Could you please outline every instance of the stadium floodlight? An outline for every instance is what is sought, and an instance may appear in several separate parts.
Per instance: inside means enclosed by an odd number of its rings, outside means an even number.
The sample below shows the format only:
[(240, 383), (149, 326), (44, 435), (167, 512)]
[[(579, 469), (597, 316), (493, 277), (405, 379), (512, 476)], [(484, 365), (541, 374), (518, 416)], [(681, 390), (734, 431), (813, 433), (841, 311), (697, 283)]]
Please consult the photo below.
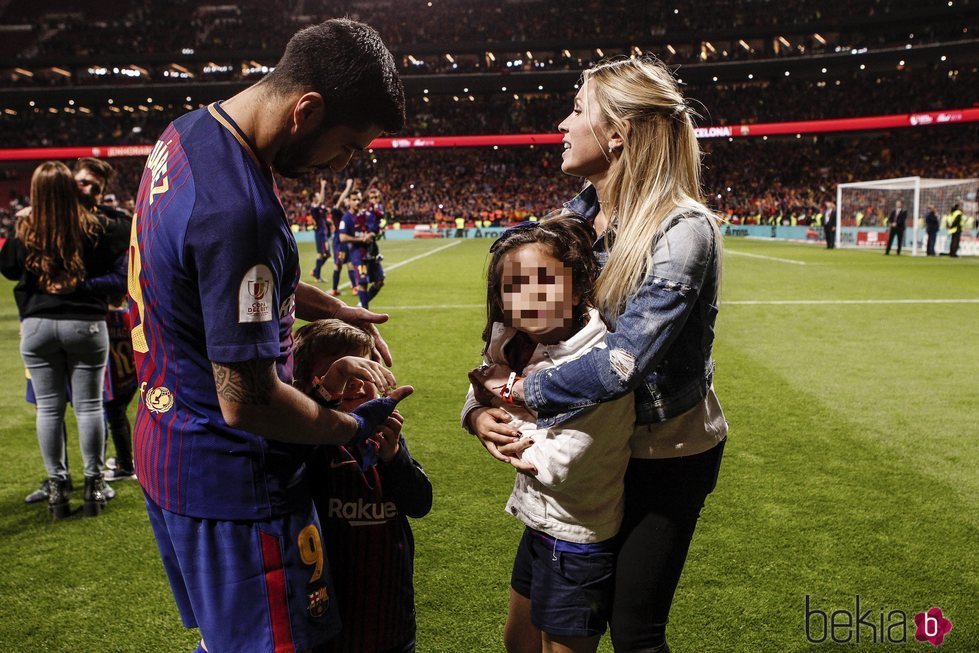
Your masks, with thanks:
[[(924, 219), (930, 205), (935, 207), (941, 228), (936, 239), (936, 251), (948, 251), (949, 236), (945, 230), (944, 216), (950, 213), (953, 205), (958, 204), (967, 218), (977, 215), (977, 194), (979, 179), (944, 179), (913, 177), (904, 177), (837, 184), (837, 197), (838, 217), (836, 235), (836, 247), (879, 249), (886, 247), (889, 235), (888, 217), (899, 199), (908, 215), (904, 244), (915, 255), (924, 254), (926, 234)], [(979, 249), (964, 246), (959, 254), (979, 254)]]

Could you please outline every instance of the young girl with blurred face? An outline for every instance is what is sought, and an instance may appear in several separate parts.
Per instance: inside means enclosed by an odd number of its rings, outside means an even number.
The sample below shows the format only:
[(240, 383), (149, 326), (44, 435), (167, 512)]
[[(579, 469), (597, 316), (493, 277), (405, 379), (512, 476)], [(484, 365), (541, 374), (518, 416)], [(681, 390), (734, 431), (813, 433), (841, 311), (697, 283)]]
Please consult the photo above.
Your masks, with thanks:
[[(721, 241), (716, 220), (703, 204), (700, 186), (700, 155), (690, 110), (669, 70), (653, 58), (639, 57), (606, 61), (585, 72), (572, 111), (558, 126), (564, 135), (563, 172), (587, 180), (583, 192), (565, 205), (565, 211), (592, 223), (599, 237), (594, 247), (602, 268), (595, 282), (594, 303), (610, 326), (601, 346), (547, 371), (533, 371), (512, 383), (510, 397), (536, 412), (541, 429), (557, 424), (581, 408), (629, 396), (635, 399), (636, 423), (630, 430), (631, 458), (625, 478), (625, 512), (617, 561), (611, 628), (615, 651), (668, 652), (666, 626), (673, 597), (702, 506), (715, 485), (728, 427), (713, 388), (714, 364), (712, 354), (721, 264)], [(466, 423), (493, 455), (503, 460), (519, 433), (506, 418), (487, 405), (467, 413)], [(490, 389), (508, 379), (512, 367), (500, 365), (474, 375), (475, 381)]]
[(623, 494), (622, 477), (629, 459), (628, 439), (634, 419), (631, 396), (580, 411), (550, 428), (538, 429), (536, 413), (511, 401), (508, 391), (517, 376), (543, 370), (577, 358), (602, 341), (607, 329), (597, 311), (591, 307), (592, 287), (597, 264), (591, 249), (595, 234), (588, 223), (576, 217), (558, 217), (509, 229), (492, 247), (488, 276), (484, 361), (487, 365), (500, 364), (514, 370), (514, 377), (491, 392), (484, 389), (476, 373), (463, 415), (485, 402), (520, 433), (521, 439), (493, 453), (519, 469), (506, 510), (526, 525), (513, 567), (505, 642), (508, 651), (526, 653), (545, 651), (594, 651), (608, 621), (615, 557), (613, 541), (622, 518)]

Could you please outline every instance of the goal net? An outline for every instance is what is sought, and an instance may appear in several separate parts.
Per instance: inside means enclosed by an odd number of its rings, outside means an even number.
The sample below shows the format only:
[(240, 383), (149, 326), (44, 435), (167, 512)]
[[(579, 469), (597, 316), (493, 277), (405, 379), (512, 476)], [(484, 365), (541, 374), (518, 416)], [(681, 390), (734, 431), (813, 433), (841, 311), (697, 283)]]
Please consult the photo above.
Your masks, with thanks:
[(940, 254), (949, 252), (950, 239), (946, 217), (957, 203), (963, 214), (959, 253), (963, 255), (979, 255), (979, 243), (976, 238), (977, 193), (979, 179), (936, 179), (917, 177), (898, 178), (838, 184), (837, 189), (838, 221), (836, 237), (838, 247), (886, 249), (889, 236), (888, 218), (899, 200), (907, 212), (907, 217), (903, 248), (914, 255), (925, 255), (927, 238), (925, 218), (932, 206), (938, 218), (940, 228), (936, 238), (935, 251)]

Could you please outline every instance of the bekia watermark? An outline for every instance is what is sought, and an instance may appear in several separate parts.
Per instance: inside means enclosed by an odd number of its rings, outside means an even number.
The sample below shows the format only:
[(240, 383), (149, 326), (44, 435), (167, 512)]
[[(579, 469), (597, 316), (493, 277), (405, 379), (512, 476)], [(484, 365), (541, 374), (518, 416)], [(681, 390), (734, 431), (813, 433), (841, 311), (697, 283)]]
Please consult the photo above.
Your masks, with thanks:
[(812, 644), (820, 644), (829, 641), (840, 644), (906, 644), (909, 640), (909, 633), (913, 630), (913, 639), (937, 647), (941, 646), (946, 636), (952, 629), (952, 622), (943, 615), (941, 608), (933, 607), (909, 617), (909, 613), (899, 609), (877, 608), (865, 608), (867, 602), (862, 602), (860, 596), (856, 595), (852, 607), (827, 611), (815, 606), (810, 595), (805, 595), (804, 622), (806, 640)]

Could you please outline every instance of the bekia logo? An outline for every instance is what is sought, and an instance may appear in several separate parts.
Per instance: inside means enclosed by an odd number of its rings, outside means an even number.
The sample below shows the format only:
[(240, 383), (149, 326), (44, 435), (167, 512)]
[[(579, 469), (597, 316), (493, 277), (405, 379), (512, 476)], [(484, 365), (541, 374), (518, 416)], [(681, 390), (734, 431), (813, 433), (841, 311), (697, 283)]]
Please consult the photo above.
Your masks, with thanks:
[(830, 641), (837, 644), (906, 644), (909, 640), (909, 623), (913, 623), (916, 628), (914, 637), (917, 641), (930, 643), (933, 647), (941, 646), (945, 637), (952, 629), (952, 623), (943, 614), (939, 607), (933, 607), (926, 611), (915, 614), (913, 620), (909, 619), (908, 613), (900, 609), (874, 608), (865, 609), (860, 596), (856, 595), (852, 609), (838, 609), (827, 612), (814, 606), (810, 595), (806, 595), (804, 612), (806, 640), (811, 644), (820, 644)]
[(942, 614), (942, 610), (938, 607), (932, 607), (926, 612), (917, 613), (914, 617), (914, 621), (917, 627), (915, 635), (915, 639), (924, 642), (926, 641), (936, 648), (943, 643), (945, 635), (952, 630), (952, 623)]

